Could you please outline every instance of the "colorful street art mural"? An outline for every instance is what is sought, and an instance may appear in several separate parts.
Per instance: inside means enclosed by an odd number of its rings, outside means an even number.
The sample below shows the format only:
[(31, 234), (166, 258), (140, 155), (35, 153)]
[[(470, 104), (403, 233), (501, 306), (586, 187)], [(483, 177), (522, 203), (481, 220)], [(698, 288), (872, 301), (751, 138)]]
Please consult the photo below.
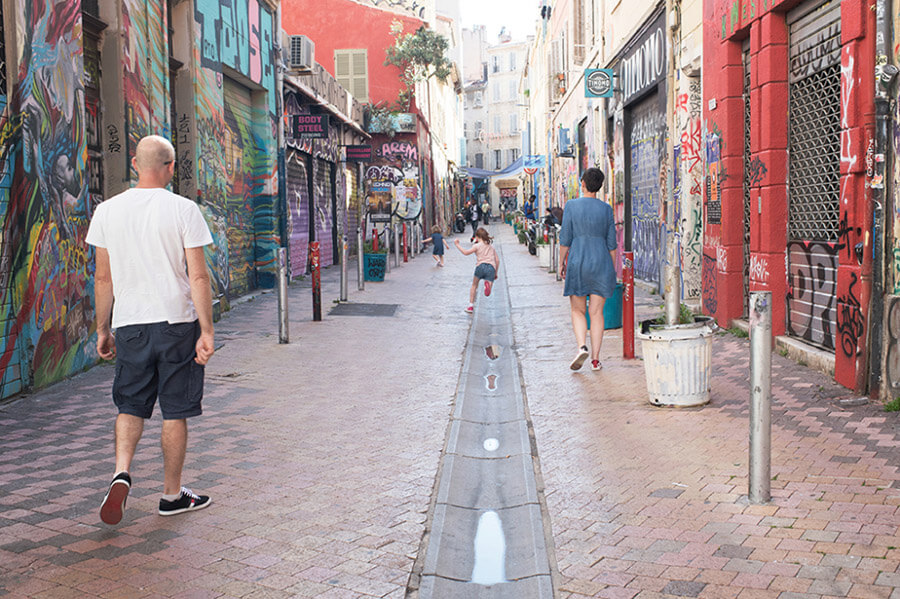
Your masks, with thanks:
[(414, 137), (397, 135), (393, 138), (379, 136), (372, 141), (375, 149), (373, 162), (367, 166), (364, 176), (364, 185), (370, 205), (390, 205), (394, 213), (415, 215), (420, 210), (422, 194), (419, 165), (420, 161), (418, 148)]
[(84, 369), (97, 359), (91, 339), (93, 332), (93, 262), (91, 249), (83, 242), (90, 216), (90, 201), (87, 193), (81, 12), (79, 5), (43, 0), (17, 4), (16, 21), (17, 43), (17, 81), (10, 103), (10, 112), (20, 115), (13, 121), (3, 117), (2, 186), (12, 192), (0, 197), (0, 224), (3, 233), (0, 248), (0, 292), (3, 296), (0, 367), (3, 378), (2, 395), (7, 396), (28, 385), (43, 385)]
[[(229, 300), (257, 286), (270, 287), (274, 284), (277, 249), (279, 245), (276, 204), (277, 194), (275, 131), (276, 106), (273, 45), (274, 15), (256, 0), (196, 0), (194, 8), (194, 61), (197, 66), (192, 87), (193, 112), (184, 114), (176, 125), (177, 137), (183, 122), (188, 131), (185, 144), (179, 143), (179, 149), (195, 167), (192, 184), (213, 234), (214, 244), (207, 247), (207, 258), (213, 278), (215, 295), (227, 308)], [(223, 65), (233, 69), (260, 87), (251, 91), (232, 81), (226, 82)]]

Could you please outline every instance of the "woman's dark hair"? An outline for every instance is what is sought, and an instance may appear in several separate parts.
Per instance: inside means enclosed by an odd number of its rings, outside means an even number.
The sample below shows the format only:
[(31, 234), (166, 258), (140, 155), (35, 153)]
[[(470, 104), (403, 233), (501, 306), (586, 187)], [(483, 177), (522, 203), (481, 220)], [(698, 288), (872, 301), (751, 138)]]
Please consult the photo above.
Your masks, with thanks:
[(529, 199), (529, 201), (533, 201), (536, 200), (536, 195), (534, 194), (532, 194)]
[(588, 192), (594, 193), (598, 191), (602, 188), (605, 177), (604, 173), (598, 168), (592, 167), (585, 170), (581, 178)]

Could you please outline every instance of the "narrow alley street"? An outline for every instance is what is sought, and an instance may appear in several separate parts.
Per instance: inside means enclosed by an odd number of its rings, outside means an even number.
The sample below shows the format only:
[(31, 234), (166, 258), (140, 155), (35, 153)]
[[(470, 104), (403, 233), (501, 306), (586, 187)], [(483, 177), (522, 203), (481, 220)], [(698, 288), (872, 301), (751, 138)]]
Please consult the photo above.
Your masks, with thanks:
[[(354, 275), (344, 315), (329, 314), (339, 293), (339, 268), (323, 271), (323, 322), (314, 322), (308, 282), (290, 286), (290, 345), (279, 345), (275, 293), (263, 293), (233, 307), (217, 325), (217, 351), (207, 368), (203, 416), (192, 419), (184, 483), (213, 499), (209, 510), (165, 518), (155, 512), (162, 481), (158, 414), (147, 426), (132, 472), (134, 482), (123, 521), (113, 528), (100, 523), (97, 510), (113, 471), (111, 365), (102, 366), (0, 406), (0, 596), (12, 599), (81, 597), (144, 598), (435, 597), (554, 597), (756, 599), (900, 599), (900, 435), (896, 416), (877, 405), (843, 405), (853, 395), (830, 378), (776, 354), (773, 358), (772, 503), (760, 506), (747, 504), (749, 341), (721, 331), (713, 340), (712, 399), (703, 409), (663, 409), (649, 405), (641, 360), (622, 360), (622, 329), (606, 331), (600, 372), (568, 370), (574, 344), (562, 285), (516, 242), (511, 226), (492, 224), (501, 259), (500, 278), (491, 297), (479, 296), (474, 317), (463, 311), (475, 261), (452, 249), (439, 269), (427, 252), (392, 270), (385, 281), (357, 291)], [(642, 291), (637, 296), (638, 319), (657, 315), (661, 299)]]

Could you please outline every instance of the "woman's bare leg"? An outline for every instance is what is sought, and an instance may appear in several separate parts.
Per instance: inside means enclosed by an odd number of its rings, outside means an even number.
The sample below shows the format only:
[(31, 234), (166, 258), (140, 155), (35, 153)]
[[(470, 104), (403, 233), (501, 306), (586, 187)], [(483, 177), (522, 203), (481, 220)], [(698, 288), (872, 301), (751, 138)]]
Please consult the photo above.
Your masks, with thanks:
[(591, 323), (590, 333), (591, 341), (591, 360), (599, 360), (599, 356), (604, 332), (604, 326), (603, 309), (606, 299), (601, 296), (591, 294), (590, 301), (588, 306)]

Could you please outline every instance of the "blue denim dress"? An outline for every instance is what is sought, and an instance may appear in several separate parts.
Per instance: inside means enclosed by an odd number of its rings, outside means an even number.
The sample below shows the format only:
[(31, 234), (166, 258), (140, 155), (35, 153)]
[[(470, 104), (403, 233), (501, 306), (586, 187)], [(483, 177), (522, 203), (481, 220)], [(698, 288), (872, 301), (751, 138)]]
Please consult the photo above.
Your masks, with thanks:
[(603, 200), (587, 197), (581, 197), (569, 201), (565, 204), (562, 225), (559, 238), (560, 245), (569, 247), (566, 277), (564, 287), (564, 296), (579, 296), (598, 295), (609, 298), (613, 294), (616, 283), (616, 274), (610, 251), (617, 248), (614, 214), (612, 208)]

